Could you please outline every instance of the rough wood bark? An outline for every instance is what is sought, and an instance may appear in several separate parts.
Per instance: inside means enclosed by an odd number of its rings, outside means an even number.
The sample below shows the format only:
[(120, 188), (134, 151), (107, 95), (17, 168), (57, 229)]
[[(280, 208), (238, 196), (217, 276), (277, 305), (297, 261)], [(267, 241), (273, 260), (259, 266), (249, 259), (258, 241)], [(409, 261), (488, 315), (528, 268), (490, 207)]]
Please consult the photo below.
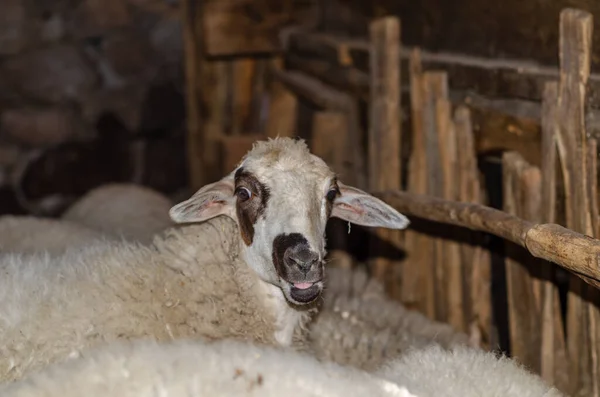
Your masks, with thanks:
[(591, 285), (600, 286), (600, 241), (556, 224), (535, 224), (498, 210), (483, 205), (445, 200), (437, 197), (400, 191), (372, 192), (402, 213), (431, 221), (464, 227), (473, 230), (489, 233), (513, 242), (527, 249), (532, 256), (550, 261), (576, 274)]
[[(574, 9), (564, 9), (560, 16), (560, 64), (561, 68), (558, 103), (559, 127), (559, 147), (566, 192), (566, 227), (583, 234), (591, 234), (591, 224), (587, 186), (588, 180), (586, 162), (587, 147), (585, 122), (586, 88), (589, 76), (591, 39), (593, 19), (590, 13)], [(576, 278), (572, 278), (568, 299), (567, 320), (568, 348), (570, 363), (571, 394), (576, 396), (591, 395), (594, 384), (599, 381), (592, 379), (591, 352), (595, 347), (590, 345), (590, 316), (585, 299), (587, 286)]]
[[(401, 186), (401, 167), (400, 162), (401, 156), (400, 109), (400, 21), (396, 18), (382, 18), (372, 22), (370, 28), (370, 39), (372, 44), (371, 61), (371, 82), (368, 146), (369, 159), (368, 170), (369, 175), (368, 180), (370, 190), (399, 189)], [(371, 255), (375, 255), (369, 263), (373, 276), (387, 285), (390, 292), (398, 285), (395, 275), (399, 274), (401, 264), (395, 257), (400, 253), (390, 252), (391, 258), (382, 257), (381, 240), (392, 244), (398, 251), (402, 245), (402, 232), (382, 228), (375, 231), (370, 246)]]

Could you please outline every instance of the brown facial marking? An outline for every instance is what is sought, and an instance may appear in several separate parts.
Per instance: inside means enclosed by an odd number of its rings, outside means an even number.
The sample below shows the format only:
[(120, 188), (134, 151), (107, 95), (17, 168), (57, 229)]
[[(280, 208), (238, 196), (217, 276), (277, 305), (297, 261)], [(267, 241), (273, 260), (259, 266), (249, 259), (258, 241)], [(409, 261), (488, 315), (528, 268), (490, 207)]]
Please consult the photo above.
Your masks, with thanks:
[[(341, 194), (337, 183), (337, 179), (334, 179), (331, 185), (326, 194), (326, 210), (327, 218), (329, 218), (330, 217), (335, 199), (336, 198)], [(329, 191), (331, 190), (335, 190), (336, 191), (336, 195), (335, 195), (332, 200), (330, 195), (329, 197)]]
[(236, 200), (236, 210), (242, 239), (247, 246), (252, 244), (254, 236), (254, 225), (259, 217), (264, 214), (267, 206), (270, 195), (268, 188), (263, 184), (251, 173), (247, 171), (242, 167), (237, 170), (235, 174), (235, 194), (237, 195), (242, 187), (248, 189), (251, 193), (251, 197), (244, 201), (240, 199)]

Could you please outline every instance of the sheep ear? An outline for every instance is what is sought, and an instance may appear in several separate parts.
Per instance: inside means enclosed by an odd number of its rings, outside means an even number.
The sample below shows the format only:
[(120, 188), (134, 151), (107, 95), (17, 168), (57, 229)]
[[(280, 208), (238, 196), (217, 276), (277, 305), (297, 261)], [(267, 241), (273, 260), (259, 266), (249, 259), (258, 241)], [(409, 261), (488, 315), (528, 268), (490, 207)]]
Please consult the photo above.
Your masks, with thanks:
[(331, 216), (339, 218), (359, 225), (371, 227), (383, 227), (391, 229), (404, 229), (409, 225), (410, 221), (403, 215), (381, 200), (359, 189), (338, 182), (341, 194), (336, 200), (333, 207)]
[(221, 180), (203, 187), (196, 192), (192, 197), (187, 200), (175, 205), (170, 209), (169, 214), (172, 220), (177, 223), (183, 223), (202, 222), (220, 215), (225, 215), (230, 217), (235, 220), (234, 180), (233, 174), (230, 174)]

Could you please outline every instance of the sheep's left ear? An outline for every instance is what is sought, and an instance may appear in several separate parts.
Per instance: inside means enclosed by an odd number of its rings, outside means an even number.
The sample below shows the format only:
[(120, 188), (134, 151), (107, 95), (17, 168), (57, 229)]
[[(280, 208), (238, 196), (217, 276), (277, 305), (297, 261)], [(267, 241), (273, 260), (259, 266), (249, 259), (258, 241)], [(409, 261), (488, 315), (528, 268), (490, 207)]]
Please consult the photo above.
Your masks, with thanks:
[(225, 215), (235, 220), (234, 175), (229, 173), (229, 175), (214, 183), (206, 185), (197, 191), (191, 198), (176, 205), (170, 209), (169, 214), (172, 220), (177, 223), (183, 223), (202, 222), (220, 215)]
[(333, 207), (331, 216), (339, 218), (359, 225), (371, 227), (382, 227), (392, 229), (404, 229), (409, 225), (410, 221), (403, 215), (381, 200), (359, 189), (338, 182), (341, 194), (335, 201)]

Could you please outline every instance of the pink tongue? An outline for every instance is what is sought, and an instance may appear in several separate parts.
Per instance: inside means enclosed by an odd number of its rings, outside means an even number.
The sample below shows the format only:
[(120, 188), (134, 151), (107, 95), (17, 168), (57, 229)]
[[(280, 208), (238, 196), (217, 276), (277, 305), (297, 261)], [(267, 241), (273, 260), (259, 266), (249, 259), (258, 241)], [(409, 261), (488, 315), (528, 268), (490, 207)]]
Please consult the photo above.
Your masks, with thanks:
[(314, 284), (312, 283), (295, 283), (294, 286), (295, 288), (302, 289), (306, 289), (312, 286)]

